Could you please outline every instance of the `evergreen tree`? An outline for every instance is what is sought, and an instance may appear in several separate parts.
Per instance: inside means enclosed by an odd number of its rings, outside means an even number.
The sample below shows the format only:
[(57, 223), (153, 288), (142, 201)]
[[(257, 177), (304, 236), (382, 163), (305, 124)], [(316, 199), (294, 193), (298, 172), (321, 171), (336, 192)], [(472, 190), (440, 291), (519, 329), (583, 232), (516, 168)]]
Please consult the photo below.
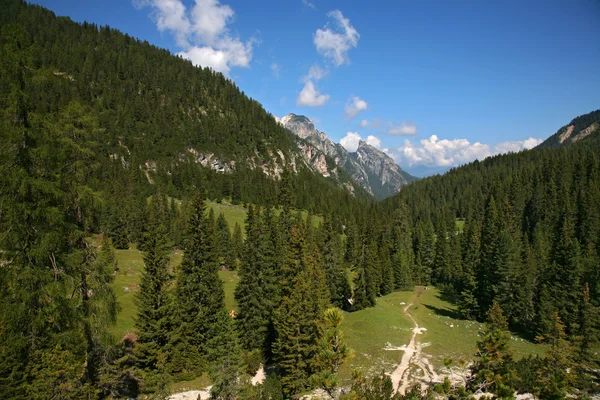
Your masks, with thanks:
[(409, 218), (409, 212), (406, 206), (404, 204), (394, 212), (394, 222), (392, 226), (391, 241), (392, 239), (392, 254), (391, 259), (393, 267), (393, 275), (394, 287), (396, 290), (407, 289), (411, 287), (415, 279), (419, 282), (421, 279), (420, 274), (415, 274), (412, 231)]
[(278, 300), (278, 274), (276, 260), (275, 228), (271, 210), (267, 209), (261, 218), (260, 210), (256, 210), (250, 207), (246, 220), (247, 236), (244, 252), (240, 267), (240, 280), (235, 291), (235, 295), (238, 306), (236, 321), (243, 348), (248, 351), (261, 350), (266, 356), (269, 351), (271, 338), (270, 331), (273, 318), (274, 308)]
[[(201, 193), (197, 193), (191, 201), (188, 216), (188, 221), (183, 259), (178, 271), (175, 290), (173, 324), (175, 328), (170, 337), (169, 349), (170, 357), (169, 369), (175, 373), (197, 376), (208, 369), (214, 373), (224, 361), (236, 356), (237, 346), (231, 331), (231, 321), (225, 308), (223, 284), (218, 275), (218, 264), (214, 247), (214, 235), (210, 218), (207, 217), (205, 200)], [(237, 363), (227, 363), (233, 366)]]
[(288, 296), (284, 296), (278, 311), (275, 326), (277, 333), (277, 339), (274, 345), (274, 352), (275, 360), (281, 372), (284, 393), (288, 396), (298, 393), (305, 388), (309, 377), (319, 369), (316, 363), (316, 356), (319, 350), (318, 341), (321, 336), (323, 327), (323, 314), (328, 301), (328, 291), (320, 257), (317, 248), (303, 250), (300, 265), (300, 271), (293, 281), (293, 289)]
[(471, 378), (469, 385), (472, 390), (490, 391), (501, 397), (512, 396), (514, 391), (509, 385), (512, 374), (508, 369), (512, 359), (509, 349), (509, 343), (510, 335), (508, 332), (508, 323), (498, 302), (494, 302), (488, 311), (484, 330), (480, 333), (481, 337), (477, 344), (478, 349), (477, 356), (478, 358), (471, 368)]
[(233, 233), (231, 243), (232, 251), (235, 261), (232, 265), (232, 269), (236, 269), (240, 259), (242, 258), (243, 248), (243, 238), (242, 231), (240, 225), (236, 222)]
[(234, 254), (235, 249), (232, 244), (231, 235), (228, 224), (222, 211), (217, 218), (215, 230), (217, 251), (221, 265), (229, 269), (233, 269), (235, 255)]
[(540, 389), (540, 397), (546, 399), (564, 399), (575, 377), (569, 372), (573, 366), (572, 359), (572, 347), (566, 339), (566, 335), (564, 331), (564, 327), (557, 312), (552, 317), (554, 322), (553, 327), (549, 333), (541, 339), (550, 344), (550, 350), (545, 354), (543, 366), (539, 372), (538, 381)]
[(351, 297), (351, 290), (343, 263), (342, 250), (342, 244), (339, 235), (334, 232), (331, 217), (326, 215), (322, 229), (323, 233), (323, 241), (321, 245), (325, 267), (326, 278), (330, 294), (330, 303), (341, 308), (346, 308), (348, 299)]
[(327, 391), (333, 398), (339, 382), (337, 374), (341, 366), (353, 356), (352, 351), (344, 341), (343, 333), (340, 328), (343, 321), (343, 314), (339, 309), (331, 308), (325, 311), (324, 321), (325, 325), (322, 336), (319, 342), (319, 351), (316, 357), (316, 367), (318, 372), (312, 376), (310, 380), (313, 387), (320, 387)]
[(489, 309), (497, 293), (497, 286), (501, 280), (499, 276), (499, 272), (503, 258), (507, 255), (500, 249), (501, 243), (501, 225), (494, 197), (490, 196), (486, 205), (481, 237), (480, 261), (476, 272), (478, 284), (477, 293), (477, 301), (481, 311)]
[(168, 334), (171, 328), (168, 323), (171, 312), (170, 306), (169, 281), (169, 251), (171, 246), (167, 234), (167, 229), (164, 225), (165, 221), (158, 198), (154, 197), (149, 206), (148, 214), (149, 219), (144, 240), (144, 252), (143, 256), (145, 268), (141, 279), (139, 292), (136, 293), (135, 301), (138, 311), (135, 323), (138, 334), (137, 341), (139, 345), (139, 357), (142, 367), (150, 370), (163, 368), (164, 355), (163, 350), (168, 343)]

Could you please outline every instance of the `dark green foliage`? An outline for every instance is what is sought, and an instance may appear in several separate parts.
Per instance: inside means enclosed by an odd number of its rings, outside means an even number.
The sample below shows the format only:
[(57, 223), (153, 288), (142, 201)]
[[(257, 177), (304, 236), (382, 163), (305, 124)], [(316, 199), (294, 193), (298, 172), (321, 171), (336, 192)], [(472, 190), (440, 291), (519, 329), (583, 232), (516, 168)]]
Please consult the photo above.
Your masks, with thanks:
[(353, 371), (353, 383), (351, 389), (350, 398), (355, 398), (367, 400), (387, 400), (392, 399), (393, 392), (394, 390), (392, 382), (389, 376), (383, 371), (369, 379), (361, 374), (360, 371)]
[(330, 303), (340, 308), (346, 309), (349, 305), (348, 300), (352, 297), (351, 289), (344, 266), (343, 259), (343, 250), (340, 235), (334, 232), (331, 217), (326, 216), (324, 224), (322, 228), (322, 233), (323, 237), (321, 247), (327, 283), (330, 294)]
[(22, 26), (2, 24), (0, 34), (0, 139), (2, 145), (0, 161), (0, 249), (0, 322), (0, 398), (31, 398), (52, 396), (75, 397), (93, 395), (99, 386), (99, 371), (107, 361), (107, 349), (111, 342), (107, 329), (114, 321), (117, 309), (116, 299), (110, 287), (115, 266), (108, 245), (99, 256), (86, 238), (96, 226), (99, 197), (90, 186), (99, 166), (93, 162), (95, 147), (88, 139), (97, 132), (96, 120), (78, 102), (64, 103), (59, 113), (45, 118), (33, 111), (28, 91), (40, 83), (33, 79), (36, 72), (24, 67), (30, 63), (36, 49)]
[(325, 311), (324, 320), (324, 328), (322, 336), (319, 341), (319, 350), (316, 355), (315, 367), (316, 373), (310, 378), (311, 386), (315, 387), (319, 387), (327, 391), (330, 396), (334, 397), (339, 384), (337, 374), (341, 365), (345, 363), (352, 355), (352, 351), (344, 341), (343, 333), (340, 328), (343, 321), (343, 313), (338, 308), (330, 308)]
[(481, 390), (484, 392), (492, 392), (502, 397), (511, 396), (514, 390), (510, 385), (512, 374), (508, 369), (512, 361), (512, 357), (509, 350), (509, 345), (510, 335), (508, 331), (508, 323), (499, 304), (494, 302), (488, 311), (485, 325), (485, 329), (481, 332), (481, 338), (477, 344), (478, 350), (477, 355), (478, 359), (476, 360), (471, 368), (471, 378), (469, 384), (470, 389), (474, 391)]
[(244, 349), (249, 351), (257, 349), (262, 350), (264, 354), (268, 355), (272, 338), (272, 327), (275, 309), (279, 298), (279, 282), (278, 234), (272, 210), (268, 209), (261, 213), (259, 209), (250, 207), (246, 221), (247, 238), (245, 242), (244, 250), (240, 264), (240, 281), (235, 291), (235, 295), (238, 306), (238, 312), (236, 318), (236, 323)]
[(301, 249), (300, 270), (292, 282), (293, 290), (290, 291), (289, 296), (284, 296), (276, 316), (275, 327), (277, 334), (277, 338), (274, 344), (274, 358), (280, 370), (284, 392), (287, 396), (298, 393), (305, 388), (309, 377), (319, 369), (316, 363), (316, 356), (319, 350), (318, 341), (321, 336), (323, 325), (323, 314), (329, 299), (329, 295), (320, 254), (315, 247), (309, 245)]
[(248, 385), (242, 393), (240, 398), (246, 400), (284, 400), (283, 387), (280, 378), (275, 375), (269, 375), (264, 382), (255, 386)]
[(169, 335), (170, 341), (168, 348), (169, 370), (182, 376), (189, 374), (196, 376), (207, 370), (220, 377), (226, 376), (240, 366), (236, 337), (231, 326), (231, 321), (225, 308), (223, 284), (218, 275), (218, 264), (214, 247), (214, 234), (210, 220), (206, 215), (206, 205), (202, 195), (197, 192), (190, 204), (189, 215), (183, 259), (178, 271), (174, 300), (174, 311), (172, 317), (173, 332)]
[(216, 221), (215, 231), (216, 247), (220, 265), (228, 269), (235, 269), (235, 250), (232, 244), (232, 240), (230, 230), (227, 222), (223, 213), (220, 213)]
[(556, 400), (565, 398), (571, 383), (576, 378), (571, 372), (573, 365), (571, 358), (573, 349), (569, 342), (566, 339), (563, 325), (557, 312), (552, 315), (553, 324), (548, 335), (541, 339), (550, 344), (550, 350), (546, 353), (542, 367), (538, 372), (538, 382), (540, 390), (540, 397), (546, 399)]
[(394, 222), (392, 226), (391, 239), (391, 259), (393, 270), (393, 278), (394, 288), (398, 290), (410, 288), (414, 282), (421, 283), (422, 276), (421, 271), (415, 269), (413, 246), (413, 238), (409, 210), (405, 207), (399, 207), (394, 214)]
[(154, 196), (149, 206), (148, 214), (147, 231), (144, 238), (144, 271), (141, 279), (139, 292), (137, 292), (135, 300), (138, 308), (138, 314), (135, 321), (138, 334), (137, 340), (139, 357), (142, 368), (163, 370), (165, 357), (163, 350), (168, 343), (168, 334), (171, 329), (169, 318), (172, 310), (169, 290), (170, 278), (168, 269), (170, 249), (171, 245), (167, 236), (167, 231), (164, 214), (166, 211), (158, 200), (160, 196)]

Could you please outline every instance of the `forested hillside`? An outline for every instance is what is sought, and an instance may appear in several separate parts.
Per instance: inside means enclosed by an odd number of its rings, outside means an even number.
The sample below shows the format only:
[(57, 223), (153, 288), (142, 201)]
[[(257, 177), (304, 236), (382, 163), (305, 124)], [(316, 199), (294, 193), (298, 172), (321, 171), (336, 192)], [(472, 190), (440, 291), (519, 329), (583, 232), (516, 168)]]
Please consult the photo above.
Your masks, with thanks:
[[(295, 137), (222, 75), (200, 67), (106, 27), (77, 23), (17, 0), (4, 0), (0, 9), (0, 397), (8, 399), (36, 398), (167, 398), (174, 383), (205, 379), (211, 386), (212, 399), (290, 399), (317, 388), (337, 399), (388, 399), (465, 398), (478, 392), (505, 399), (526, 391), (548, 400), (599, 393), (600, 255), (600, 142), (594, 134), (571, 145), (500, 155), (409, 184), (397, 196), (376, 204), (357, 186), (352, 196), (343, 186), (349, 183), (343, 174), (329, 180), (313, 170), (299, 155)], [(414, 290), (417, 298), (434, 284), (445, 300), (456, 302), (463, 318), (486, 321), (483, 327), (469, 327), (480, 335), (472, 360), (458, 360), (467, 376), (460, 384), (447, 377), (397, 390), (386, 370), (364, 377), (364, 371), (353, 371), (351, 387), (340, 382), (339, 370), (354, 354), (343, 339), (344, 316), (370, 312), (394, 291)], [(112, 283), (117, 275), (130, 278), (115, 256), (114, 248), (142, 252), (141, 278), (130, 286), (135, 307), (128, 310), (134, 330), (119, 338), (112, 334), (122, 305)], [(532, 341), (547, 343), (545, 355), (513, 359), (509, 349), (510, 329)], [(404, 371), (410, 370), (410, 349), (416, 353), (415, 336), (423, 332), (402, 301), (403, 312), (413, 324), (388, 329), (414, 333), (410, 346), (382, 350), (402, 350), (407, 357)], [(234, 271), (239, 277), (234, 291), (235, 310), (227, 309), (221, 273)], [(238, 221), (232, 226), (208, 204), (237, 205)], [(588, 129), (589, 117), (578, 117), (575, 128)], [(429, 322), (444, 314), (429, 304)], [(263, 382), (252, 382), (258, 371), (267, 372)], [(453, 359), (443, 359), (451, 377)], [(403, 372), (393, 376), (397, 384), (404, 378)], [(388, 304), (380, 310), (396, 310)]]
[(587, 114), (576, 117), (567, 125), (558, 130), (555, 134), (551, 136), (541, 144), (538, 146), (541, 148), (554, 148), (575, 143), (586, 138), (598, 138), (600, 135), (600, 109)]
[[(77, 24), (64, 17), (57, 18), (51, 11), (16, 0), (5, 0), (0, 15), (3, 38), (5, 68), (13, 69), (13, 75), (3, 75), (3, 93), (10, 93), (10, 87), (19, 78), (26, 111), (48, 120), (57, 120), (68, 108), (96, 128), (87, 139), (97, 142), (94, 158), (102, 165), (101, 190), (113, 192), (121, 205), (134, 203), (140, 199), (128, 197), (131, 193), (147, 195), (158, 189), (176, 198), (185, 197), (201, 180), (211, 199), (229, 197), (238, 202), (251, 202), (257, 204), (274, 204), (280, 202), (281, 177), (285, 170), (290, 172), (286, 182), (293, 190), (292, 205), (314, 211), (343, 212), (341, 205), (357, 204), (356, 197), (364, 201), (369, 197), (357, 186), (353, 197), (341, 184), (353, 185), (351, 179), (342, 173), (326, 180), (305, 163), (297, 148), (295, 136), (276, 123), (273, 117), (257, 102), (249, 98), (231, 81), (207, 68), (195, 68), (190, 62), (112, 29), (88, 24)], [(132, 220), (134, 211), (125, 208), (126, 219)]]
[[(452, 170), (446, 174), (416, 182), (397, 196), (381, 205), (384, 214), (391, 216), (398, 207), (409, 209), (414, 229), (413, 252), (422, 270), (409, 272), (414, 276), (428, 270), (426, 281), (443, 287), (459, 298), (463, 313), (468, 317), (483, 318), (492, 301), (496, 300), (503, 307), (512, 326), (532, 336), (548, 334), (552, 329), (552, 313), (557, 312), (570, 335), (589, 337), (587, 308), (589, 304), (599, 305), (600, 297), (600, 177), (600, 140), (591, 140), (556, 149), (539, 149), (498, 156)], [(464, 228), (458, 231), (457, 217)]]

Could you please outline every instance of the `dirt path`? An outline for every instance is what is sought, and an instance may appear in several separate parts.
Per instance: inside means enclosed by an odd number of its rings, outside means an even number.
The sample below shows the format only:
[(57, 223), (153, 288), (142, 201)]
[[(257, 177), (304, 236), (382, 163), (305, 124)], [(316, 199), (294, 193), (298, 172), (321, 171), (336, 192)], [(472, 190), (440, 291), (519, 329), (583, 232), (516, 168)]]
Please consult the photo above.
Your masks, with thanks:
[(420, 327), (415, 319), (407, 310), (414, 304), (410, 302), (403, 310), (413, 323), (412, 336), (408, 345), (397, 348), (387, 348), (390, 350), (404, 350), (400, 363), (390, 375), (395, 391), (403, 395), (410, 384), (415, 379), (409, 379), (412, 374), (410, 370), (410, 365), (416, 361), (416, 364), (423, 373), (425, 378), (433, 378), (433, 375), (437, 376), (428, 360), (421, 358), (421, 353), (422, 345), (417, 342), (417, 336), (427, 329)]
[(408, 344), (400, 347), (393, 347), (388, 343), (384, 350), (400, 350), (404, 352), (399, 363), (390, 375), (394, 389), (394, 393), (399, 393), (404, 395), (407, 389), (415, 383), (420, 383), (422, 390), (435, 383), (442, 382), (446, 376), (455, 384), (463, 384), (466, 382), (465, 371), (459, 372), (455, 370), (437, 373), (430, 360), (431, 356), (421, 350), (429, 345), (429, 343), (421, 343), (418, 339), (418, 335), (422, 334), (427, 329), (419, 326), (415, 318), (410, 314), (409, 309), (415, 304), (419, 304), (419, 299), (425, 288), (419, 287), (412, 302), (404, 307), (403, 311), (413, 324), (412, 332), (412, 336)]

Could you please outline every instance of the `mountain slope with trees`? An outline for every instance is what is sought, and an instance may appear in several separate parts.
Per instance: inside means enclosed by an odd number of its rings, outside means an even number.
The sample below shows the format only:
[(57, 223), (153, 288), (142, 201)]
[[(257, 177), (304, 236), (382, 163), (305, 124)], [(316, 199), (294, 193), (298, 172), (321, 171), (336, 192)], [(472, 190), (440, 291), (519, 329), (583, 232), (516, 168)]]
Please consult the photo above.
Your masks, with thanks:
[[(319, 386), (333, 393), (337, 369), (351, 353), (340, 341), (340, 311), (328, 309), (333, 305), (350, 312), (372, 308), (381, 296), (419, 285), (434, 284), (458, 304), (464, 318), (487, 319), (472, 376), (463, 391), (490, 390), (505, 397), (529, 385), (536, 394), (551, 399), (598, 392), (598, 345), (600, 317), (600, 142), (595, 135), (571, 145), (497, 156), (410, 184), (396, 196), (376, 205), (356, 186), (352, 196), (342, 182), (326, 178), (303, 162), (294, 137), (222, 75), (200, 67), (106, 27), (77, 23), (17, 0), (4, 0), (0, 15), (0, 397), (4, 398), (134, 398), (142, 394), (164, 397), (170, 382), (210, 376), (214, 399), (288, 398)], [(144, 255), (144, 272), (136, 296), (135, 332), (118, 339), (110, 334), (119, 306), (111, 284), (118, 267), (112, 247), (127, 248), (133, 242)], [(508, 327), (550, 345), (547, 356), (515, 363), (507, 352)], [(207, 209), (207, 198), (248, 204), (245, 241), (239, 225), (232, 234), (225, 220)], [(357, 373), (354, 391), (374, 399), (389, 398), (393, 390), (384, 374), (367, 381)], [(223, 284), (218, 275), (220, 269), (238, 269), (240, 278), (235, 294), (239, 312), (226, 313)], [(267, 380), (257, 388), (248, 383), (262, 362), (273, 366)], [(169, 253), (174, 246), (183, 252), (181, 265), (170, 266)], [(323, 226), (312, 225), (315, 212), (323, 214)], [(522, 371), (528, 382), (512, 379)], [(417, 387), (412, 398), (426, 397)], [(307, 218), (293, 208), (307, 209)], [(103, 238), (97, 247), (92, 236)]]
[(576, 117), (567, 125), (558, 130), (555, 134), (551, 136), (538, 146), (540, 148), (556, 148), (565, 145), (569, 145), (585, 139), (592, 139), (600, 137), (600, 109), (592, 112)]

